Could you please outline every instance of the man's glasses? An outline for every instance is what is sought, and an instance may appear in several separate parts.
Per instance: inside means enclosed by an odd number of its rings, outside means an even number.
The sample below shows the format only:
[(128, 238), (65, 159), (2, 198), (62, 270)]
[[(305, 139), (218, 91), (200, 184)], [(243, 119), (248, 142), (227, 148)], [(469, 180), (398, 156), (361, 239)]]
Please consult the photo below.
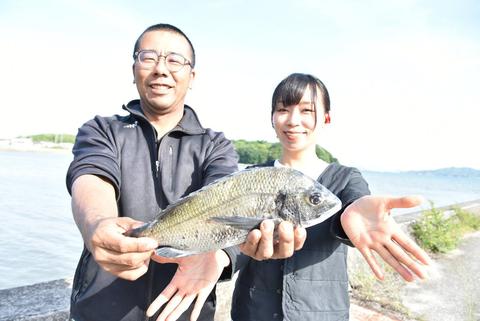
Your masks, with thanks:
[(156, 67), (159, 62), (162, 56), (165, 60), (165, 64), (168, 70), (173, 73), (179, 71), (186, 65), (192, 66), (190, 61), (181, 55), (176, 53), (169, 53), (165, 55), (159, 54), (153, 50), (142, 50), (135, 53), (134, 57), (137, 61), (142, 69), (150, 70)]

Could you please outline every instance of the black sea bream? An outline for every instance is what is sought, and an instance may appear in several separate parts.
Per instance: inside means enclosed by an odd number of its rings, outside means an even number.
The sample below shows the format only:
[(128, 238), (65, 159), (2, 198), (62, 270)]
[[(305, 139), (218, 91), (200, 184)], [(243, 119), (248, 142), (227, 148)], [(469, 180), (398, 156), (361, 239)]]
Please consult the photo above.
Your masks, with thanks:
[(284, 220), (289, 221), (298, 226), (308, 227), (322, 222), (340, 210), (341, 202), (336, 196), (319, 183), (296, 170), (289, 168), (262, 167), (243, 170), (224, 177), (181, 199), (160, 212), (155, 220), (125, 234), (136, 237), (149, 237), (157, 240), (160, 246), (157, 250), (158, 255), (166, 257), (178, 257), (220, 249), (243, 243), (249, 231), (258, 227), (261, 222), (266, 219), (273, 219), (277, 224)]

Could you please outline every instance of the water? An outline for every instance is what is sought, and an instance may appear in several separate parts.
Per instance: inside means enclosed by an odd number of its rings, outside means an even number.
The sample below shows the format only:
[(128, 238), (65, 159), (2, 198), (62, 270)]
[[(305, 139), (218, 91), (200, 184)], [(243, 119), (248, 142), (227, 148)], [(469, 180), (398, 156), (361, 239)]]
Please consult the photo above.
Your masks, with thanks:
[[(65, 174), (72, 157), (70, 153), (53, 152), (16, 152), (0, 151), (0, 215), (2, 222), (0, 229), (0, 289), (32, 284), (40, 282), (72, 277), (83, 246), (82, 240), (73, 220), (70, 208), (70, 199), (65, 186)], [(461, 202), (480, 199), (480, 178), (449, 177), (393, 173), (364, 172), (364, 176), (369, 182), (372, 193), (393, 195), (397, 196), (414, 194), (421, 195), (434, 202), (436, 207)]]
[(8, 152), (0, 151), (0, 216), (2, 220), (0, 226), (0, 289), (30, 284), (73, 276), (76, 264), (83, 245), (80, 235), (73, 220), (70, 208), (70, 199), (65, 186), (65, 174), (72, 157), (70, 153), (50, 152)]
[(401, 196), (410, 195), (418, 195), (423, 197), (425, 201), (421, 206), (407, 210), (396, 210), (392, 211), (394, 215), (412, 211), (416, 211), (431, 208), (431, 201), (435, 207), (440, 207), (453, 204), (480, 199), (480, 176), (472, 177), (448, 176), (429, 174), (418, 174), (410, 172), (398, 173), (364, 171), (362, 173), (369, 184), (372, 194), (383, 195)]

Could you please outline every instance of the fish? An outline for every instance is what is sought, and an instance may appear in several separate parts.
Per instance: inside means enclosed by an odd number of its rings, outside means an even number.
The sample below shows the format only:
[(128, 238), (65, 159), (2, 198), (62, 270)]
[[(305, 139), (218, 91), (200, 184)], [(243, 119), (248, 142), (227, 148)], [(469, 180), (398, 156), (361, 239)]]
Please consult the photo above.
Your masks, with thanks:
[(243, 243), (251, 230), (258, 227), (263, 220), (272, 219), (276, 225), (283, 221), (288, 221), (296, 226), (309, 227), (324, 221), (339, 211), (341, 207), (341, 202), (338, 197), (318, 182), (299, 171), (288, 167), (256, 167), (242, 170), (223, 177), (180, 199), (163, 210), (150, 222), (126, 232), (125, 235), (132, 237), (147, 237), (155, 239), (160, 246), (155, 250), (157, 255), (171, 258), (182, 257), (225, 248)]

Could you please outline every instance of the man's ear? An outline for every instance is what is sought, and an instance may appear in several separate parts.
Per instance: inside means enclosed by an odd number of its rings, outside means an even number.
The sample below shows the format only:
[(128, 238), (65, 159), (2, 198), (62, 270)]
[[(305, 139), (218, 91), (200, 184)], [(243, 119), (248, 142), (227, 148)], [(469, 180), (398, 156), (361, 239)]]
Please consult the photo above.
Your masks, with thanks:
[(189, 84), (188, 88), (191, 89), (193, 88), (194, 78), (195, 80), (195, 73), (196, 75), (195, 69), (192, 69), (191, 74), (190, 72), (190, 77)]
[(135, 81), (135, 64), (132, 64), (132, 68), (133, 78), (133, 84), (137, 83)]

